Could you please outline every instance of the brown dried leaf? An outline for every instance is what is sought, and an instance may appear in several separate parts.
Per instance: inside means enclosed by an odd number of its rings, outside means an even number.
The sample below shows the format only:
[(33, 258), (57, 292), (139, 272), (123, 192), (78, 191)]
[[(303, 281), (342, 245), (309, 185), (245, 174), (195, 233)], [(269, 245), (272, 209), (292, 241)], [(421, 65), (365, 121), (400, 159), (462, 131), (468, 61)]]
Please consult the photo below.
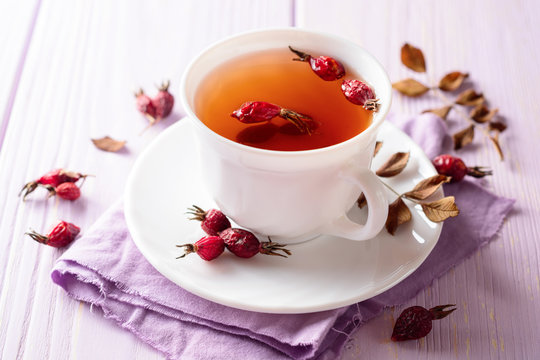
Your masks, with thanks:
[(98, 149), (109, 152), (116, 152), (123, 148), (125, 146), (126, 142), (127, 141), (121, 141), (113, 139), (108, 136), (98, 139), (91, 139), (94, 144)]
[(490, 121), (488, 127), (489, 131), (497, 131), (500, 133), (501, 133), (506, 130), (507, 126), (507, 125), (499, 121)]
[(376, 175), (383, 177), (389, 177), (394, 176), (400, 173), (406, 166), (408, 162), (410, 156), (410, 152), (397, 152), (390, 157), (376, 172)]
[(378, 153), (383, 144), (383, 142), (381, 141), (376, 141), (375, 147), (373, 155), (374, 158)]
[(469, 75), (468, 73), (464, 73), (457, 71), (451, 72), (447, 74), (440, 80), (439, 85), (439, 89), (446, 91), (454, 91), (458, 89), (462, 85), (464, 81)]
[(489, 110), (485, 105), (481, 104), (476, 106), (471, 110), (471, 111), (469, 115), (475, 122), (480, 123), (484, 123), (490, 121), (497, 114), (498, 110), (497, 108)]
[(421, 181), (410, 191), (403, 194), (406, 198), (417, 200), (424, 200), (433, 194), (439, 189), (442, 184), (447, 183), (451, 180), (451, 177), (446, 177), (448, 176), (438, 174), (429, 178), (425, 179)]
[(453, 135), (454, 146), (454, 150), (458, 150), (469, 144), (473, 142), (474, 136), (474, 131), (475, 127), (474, 125), (470, 125), (470, 126), (454, 134)]
[(485, 100), (482, 93), (477, 93), (472, 89), (468, 89), (459, 94), (455, 102), (457, 104), (467, 106), (476, 106), (484, 103)]
[(357, 204), (360, 209), (367, 205), (367, 201), (365, 196), (363, 192), (362, 192), (357, 200)]
[(420, 49), (413, 46), (405, 42), (401, 49), (401, 60), (404, 65), (414, 71), (419, 72), (426, 72), (426, 66), (424, 57), (423, 53)]
[(411, 212), (407, 206), (401, 198), (402, 197), (398, 197), (394, 202), (389, 205), (388, 215), (385, 226), (388, 232), (393, 236), (399, 226), (411, 220), (412, 216)]
[(428, 112), (433, 113), (438, 116), (445, 120), (448, 114), (452, 108), (452, 105), (448, 105), (441, 108), (433, 109), (426, 110), (421, 113), (426, 113)]
[(502, 149), (499, 142), (499, 133), (497, 130), (494, 135), (490, 136), (490, 139), (494, 145), (500, 157), (500, 160), (503, 161), (504, 159), (504, 155), (502, 151)]
[(434, 202), (426, 203), (421, 204), (423, 211), (427, 218), (434, 222), (442, 222), (450, 217), (454, 217), (459, 214), (459, 210), (455, 203), (455, 198), (452, 196), (448, 196)]
[(425, 94), (430, 88), (421, 83), (411, 78), (406, 79), (402, 80), (392, 84), (392, 87), (404, 95), (411, 97), (416, 97)]

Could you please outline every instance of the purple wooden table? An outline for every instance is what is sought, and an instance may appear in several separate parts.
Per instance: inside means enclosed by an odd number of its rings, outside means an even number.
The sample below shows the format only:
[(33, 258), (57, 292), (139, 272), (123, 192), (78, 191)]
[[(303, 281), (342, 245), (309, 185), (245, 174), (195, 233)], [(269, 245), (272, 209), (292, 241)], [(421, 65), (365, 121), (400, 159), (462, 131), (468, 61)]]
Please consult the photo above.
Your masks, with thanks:
[[(540, 35), (537, 18), (540, 6), (536, 1), (503, 2), (481, 1), (351, 1), (332, 2), (319, 0), (241, 1), (116, 1), (5, 0), (0, 3), (0, 160), (0, 240), (0, 359), (80, 358), (158, 359), (162, 356), (85, 305), (73, 300), (50, 281), (49, 272), (62, 251), (36, 244), (23, 235), (28, 228), (45, 229), (57, 218), (69, 219), (87, 229), (114, 200), (121, 197), (128, 171), (137, 155), (157, 134), (183, 114), (179, 105), (174, 116), (138, 136), (146, 121), (135, 111), (132, 91), (140, 86), (149, 88), (163, 79), (172, 79), (174, 94), (183, 70), (194, 55), (211, 42), (248, 29), (283, 26), (295, 26), (329, 32), (347, 37), (367, 48), (383, 63), (393, 81), (410, 76), (433, 83), (449, 70), (470, 71), (473, 86), (485, 93), (491, 106), (498, 107), (510, 127), (500, 139), (507, 158), (502, 163), (486, 138), (477, 134), (473, 145), (460, 153), (469, 164), (490, 165), (496, 174), (485, 182), (494, 193), (517, 199), (516, 207), (495, 240), (428, 287), (406, 305), (457, 304), (459, 310), (447, 320), (435, 323), (433, 331), (423, 340), (396, 344), (388, 341), (393, 322), (402, 309), (390, 309), (358, 330), (346, 348), (344, 358), (469, 359), (489, 358), (534, 359), (540, 352), (540, 274), (539, 265), (540, 171), (538, 167), (540, 96)], [(83, 197), (72, 204), (53, 200), (21, 202), (17, 194), (23, 183), (54, 167), (64, 167), (98, 175), (85, 183)], [(428, 75), (417, 77), (399, 63), (399, 49), (405, 41), (423, 48), (428, 64)], [(392, 111), (414, 114), (440, 103), (438, 98), (429, 96), (413, 101), (396, 94)], [(95, 149), (88, 139), (105, 135), (128, 140), (129, 152), (121, 154), (104, 153)], [(458, 128), (457, 116), (450, 114), (449, 126)]]

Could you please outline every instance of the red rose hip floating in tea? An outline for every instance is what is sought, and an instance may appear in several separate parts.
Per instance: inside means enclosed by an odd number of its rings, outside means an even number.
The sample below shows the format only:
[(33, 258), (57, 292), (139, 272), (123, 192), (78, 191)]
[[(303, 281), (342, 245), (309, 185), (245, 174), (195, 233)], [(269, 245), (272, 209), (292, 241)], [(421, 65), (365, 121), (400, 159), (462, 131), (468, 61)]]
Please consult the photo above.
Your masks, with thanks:
[(283, 118), (289, 121), (295, 125), (301, 133), (311, 134), (315, 123), (309, 116), (301, 114), (291, 110), (283, 108), (274, 104), (262, 101), (251, 101), (243, 103), (240, 108), (232, 112), (231, 116), (237, 119), (241, 122), (248, 124), (267, 122), (278, 116)]
[(377, 111), (379, 106), (378, 100), (375, 97), (374, 91), (366, 84), (359, 80), (354, 79), (352, 80), (344, 80), (341, 85), (342, 91), (345, 96), (348, 100), (354, 104), (362, 106), (367, 110), (373, 111)]
[(224, 240), (217, 236), (205, 236), (193, 244), (189, 244), (177, 245), (177, 247), (184, 247), (184, 254), (176, 258), (182, 258), (191, 253), (195, 253), (204, 260), (209, 261), (213, 260), (219, 256), (224, 252), (225, 246)]
[(483, 167), (478, 166), (472, 167), (467, 167), (462, 159), (453, 156), (448, 154), (444, 154), (438, 156), (434, 158), (432, 162), (436, 169), (439, 174), (448, 176), (452, 177), (451, 182), (459, 182), (467, 175), (479, 178), (489, 175), (492, 175), (492, 171)]
[(343, 65), (332, 57), (324, 56), (314, 57), (308, 54), (301, 51), (295, 49), (290, 46), (289, 45), (289, 49), (299, 57), (292, 59), (296, 61), (308, 62), (313, 72), (321, 78), (326, 81), (331, 81), (336, 80), (342, 78), (345, 74), (345, 69)]
[(60, 221), (47, 235), (43, 235), (36, 232), (32, 230), (26, 233), (28, 235), (34, 240), (40, 243), (48, 245), (53, 247), (60, 248), (66, 246), (73, 241), (80, 232), (80, 228), (73, 224), (64, 221)]

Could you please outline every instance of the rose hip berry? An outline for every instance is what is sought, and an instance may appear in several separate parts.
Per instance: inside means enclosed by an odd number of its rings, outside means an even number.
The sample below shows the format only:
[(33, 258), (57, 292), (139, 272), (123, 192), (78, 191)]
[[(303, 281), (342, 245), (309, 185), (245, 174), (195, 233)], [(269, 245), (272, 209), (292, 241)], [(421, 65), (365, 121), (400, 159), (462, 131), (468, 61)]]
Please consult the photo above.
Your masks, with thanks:
[(231, 227), (230, 221), (228, 219), (221, 211), (216, 209), (212, 209), (205, 211), (201, 208), (193, 204), (192, 207), (188, 209), (188, 214), (194, 215), (189, 220), (197, 220), (201, 222), (201, 228), (209, 235), (214, 236), (218, 235), (222, 231)]
[(473, 167), (467, 167), (462, 159), (453, 156), (448, 154), (443, 154), (434, 158), (432, 162), (436, 169), (439, 174), (440, 174), (452, 177), (451, 182), (459, 182), (467, 175), (479, 178), (489, 175), (492, 175), (492, 171), (484, 167), (477, 166)]
[(170, 115), (174, 105), (174, 98), (172, 94), (168, 90), (171, 82), (167, 80), (158, 88), (159, 90), (158, 94), (151, 100), (153, 106), (155, 110), (155, 117), (157, 121), (158, 121)]
[(40, 243), (48, 245), (53, 247), (60, 248), (66, 246), (73, 241), (80, 232), (80, 228), (73, 224), (64, 221), (60, 221), (47, 235), (43, 235), (31, 230), (25, 234), (29, 235), (33, 240), (34, 240)]
[(156, 121), (156, 108), (152, 100), (149, 96), (144, 93), (143, 89), (139, 89), (139, 91), (135, 93), (136, 100), (136, 104), (138, 111), (147, 117), (150, 121), (152, 123)]
[(45, 186), (49, 192), (49, 197), (57, 195), (61, 199), (73, 201), (79, 198), (81, 194), (80, 188), (74, 183), (69, 182), (61, 184), (55, 188), (51, 186)]
[[(291, 255), (290, 251), (284, 248), (285, 245), (278, 244), (270, 241), (266, 242), (260, 242), (254, 234), (247, 230), (236, 228), (230, 228), (221, 232), (220, 237), (224, 240), (226, 248), (237, 256), (244, 258), (250, 258), (259, 253), (269, 255), (287, 257), (286, 255)], [(285, 255), (278, 253), (277, 251), (282, 251)]]
[(366, 84), (359, 80), (354, 79), (352, 80), (344, 80), (341, 85), (342, 91), (345, 96), (348, 100), (354, 104), (362, 106), (367, 110), (373, 111), (377, 111), (379, 106), (378, 100), (375, 97), (374, 91)]
[(326, 81), (331, 81), (336, 80), (342, 78), (345, 74), (345, 69), (343, 65), (335, 59), (331, 57), (325, 56), (314, 57), (309, 54), (303, 52), (295, 49), (290, 46), (289, 45), (289, 49), (299, 57), (292, 60), (297, 61), (308, 62), (313, 72), (321, 78)]
[(443, 310), (456, 305), (439, 305), (428, 310), (420, 306), (409, 307), (402, 312), (396, 321), (391, 338), (392, 341), (398, 341), (413, 340), (421, 338), (427, 335), (432, 330), (432, 321), (442, 319), (457, 309)]
[(251, 101), (243, 103), (240, 108), (232, 112), (231, 116), (246, 124), (251, 124), (255, 123), (268, 122), (277, 116), (281, 117), (289, 121), (296, 126), (301, 133), (306, 133), (311, 134), (315, 124), (309, 116), (301, 114), (291, 110), (283, 108), (277, 105), (271, 103), (260, 101)]
[(203, 260), (210, 261), (216, 258), (224, 252), (225, 246), (224, 241), (218, 236), (205, 236), (193, 244), (189, 244), (177, 245), (177, 247), (184, 247), (184, 254), (176, 258), (182, 258), (191, 253), (197, 253)]
[(30, 182), (24, 185), (19, 194), (19, 196), (24, 192), (23, 200), (39, 186), (37, 185), (48, 185), (52, 187), (56, 187), (61, 184), (66, 182), (72, 183), (76, 182), (80, 179), (86, 179), (87, 175), (76, 172), (64, 170), (65, 169), (55, 169), (48, 172), (42, 176), (38, 179)]

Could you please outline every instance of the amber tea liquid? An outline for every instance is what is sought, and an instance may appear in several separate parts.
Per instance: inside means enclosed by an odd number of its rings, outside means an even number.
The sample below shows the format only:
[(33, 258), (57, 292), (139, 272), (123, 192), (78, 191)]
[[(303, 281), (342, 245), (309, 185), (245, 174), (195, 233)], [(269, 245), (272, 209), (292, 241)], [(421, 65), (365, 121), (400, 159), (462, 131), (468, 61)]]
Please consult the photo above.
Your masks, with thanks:
[[(346, 99), (341, 90), (341, 83), (343, 78), (335, 81), (324, 81), (313, 72), (308, 63), (291, 60), (295, 57), (288, 49), (274, 49), (243, 55), (228, 61), (215, 68), (202, 82), (197, 91), (195, 109), (198, 118), (213, 131), (231, 140), (254, 147), (272, 150), (290, 151), (307, 150), (327, 147), (347, 140), (362, 132), (372, 123), (372, 113), (357, 105), (353, 104)], [(247, 101), (266, 101), (309, 116), (319, 125), (311, 135), (301, 133), (287, 120), (277, 117), (268, 123), (258, 124), (244, 124), (229, 115)], [(361, 78), (355, 74), (348, 73), (345, 78)]]

